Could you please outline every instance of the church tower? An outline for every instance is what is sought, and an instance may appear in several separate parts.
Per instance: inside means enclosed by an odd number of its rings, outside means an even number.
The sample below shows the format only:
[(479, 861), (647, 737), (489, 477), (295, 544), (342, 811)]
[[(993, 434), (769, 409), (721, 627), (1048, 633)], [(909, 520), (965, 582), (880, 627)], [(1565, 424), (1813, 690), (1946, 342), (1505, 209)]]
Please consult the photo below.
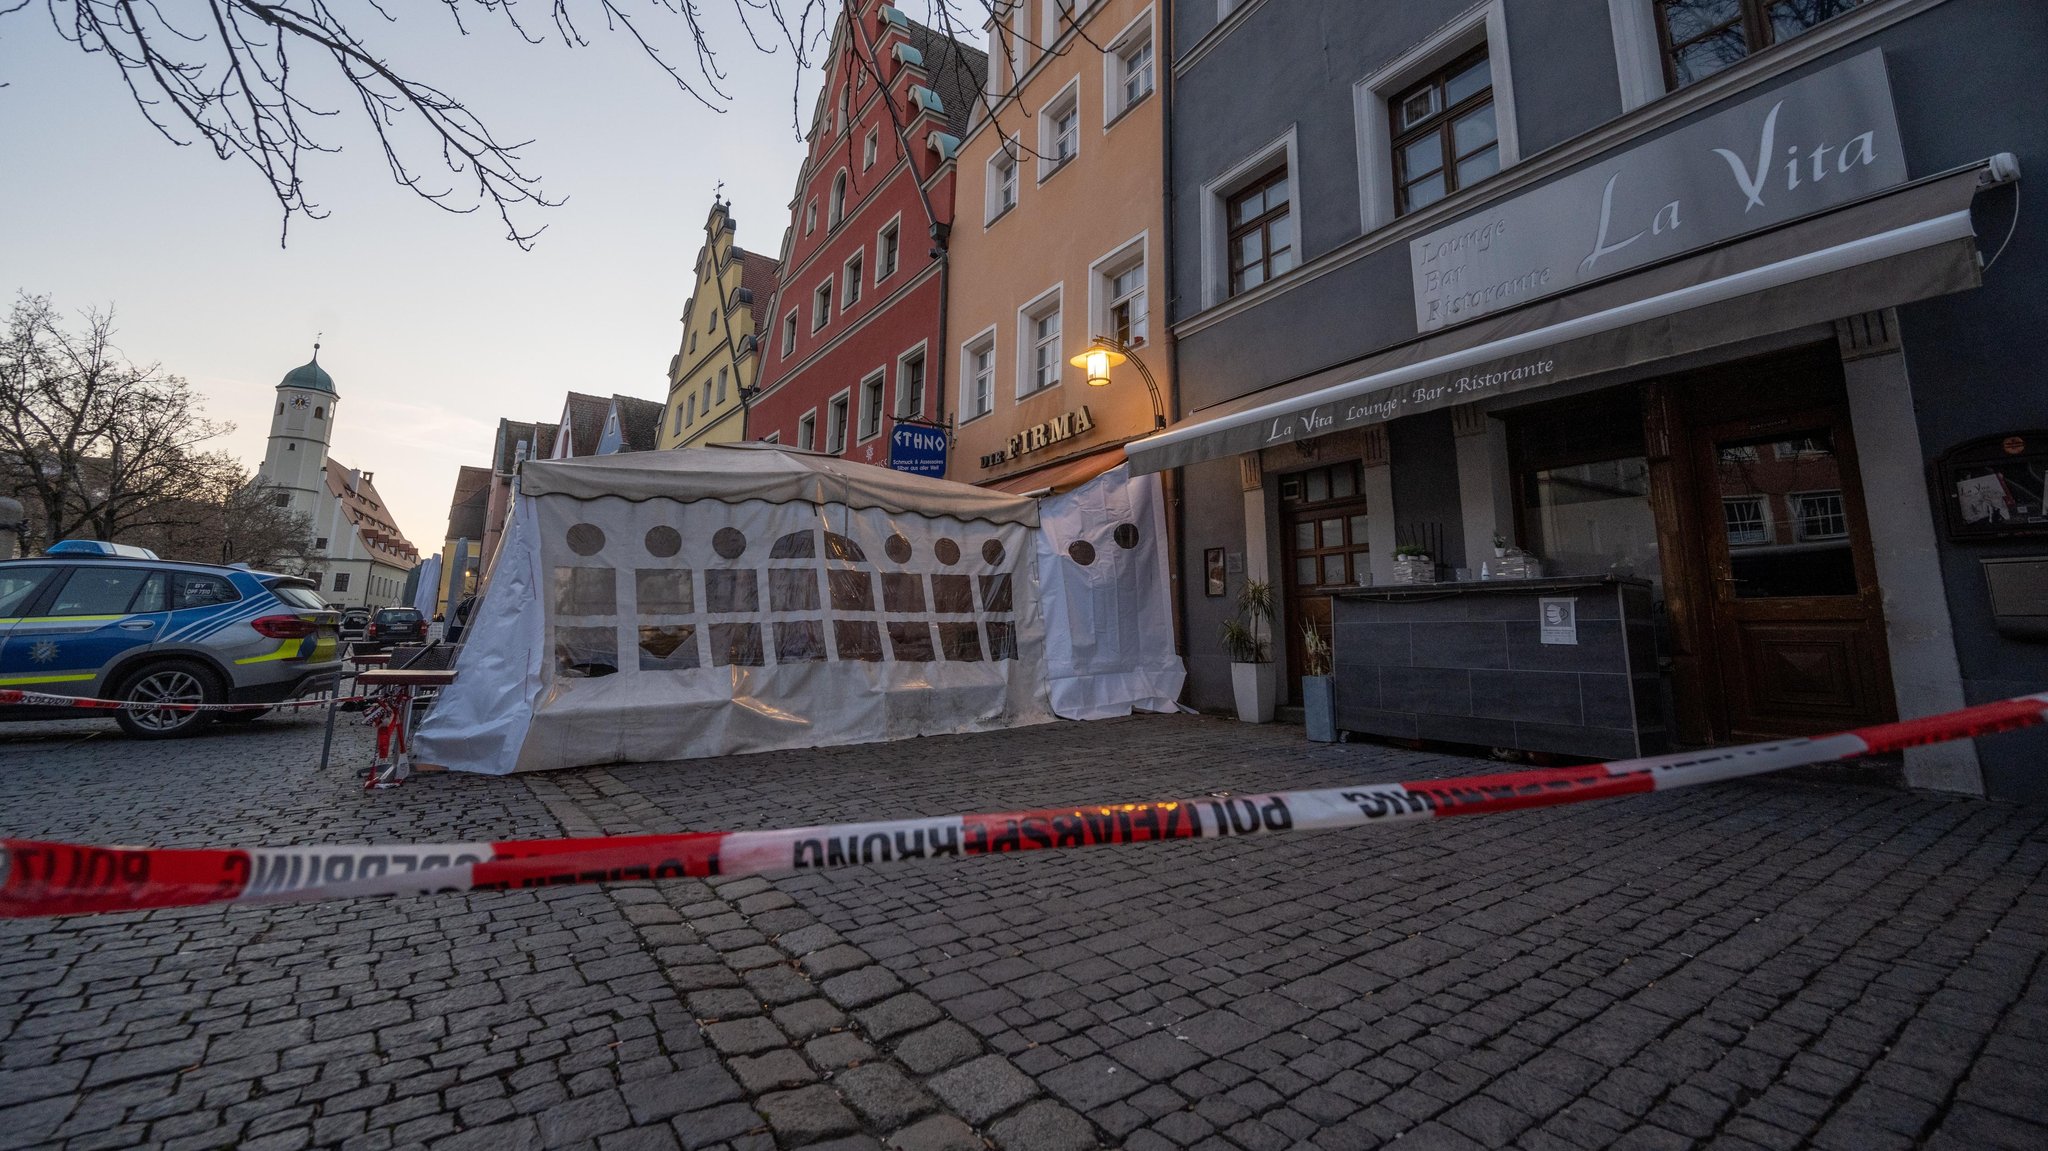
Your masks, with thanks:
[(258, 475), (289, 497), (289, 505), (293, 511), (316, 519), (329, 494), (323, 471), (328, 453), (338, 400), (332, 378), (317, 364), (318, 343), (312, 361), (287, 373), (279, 383), (266, 454)]

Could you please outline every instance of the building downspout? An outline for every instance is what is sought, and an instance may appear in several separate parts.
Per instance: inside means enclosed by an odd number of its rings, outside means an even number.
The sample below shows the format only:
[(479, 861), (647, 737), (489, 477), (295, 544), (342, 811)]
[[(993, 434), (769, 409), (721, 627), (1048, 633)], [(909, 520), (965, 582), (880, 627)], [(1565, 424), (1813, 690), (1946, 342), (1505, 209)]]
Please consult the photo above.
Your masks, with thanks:
[[(1162, 245), (1162, 276), (1167, 288), (1167, 324), (1169, 328), (1175, 308), (1174, 250), (1170, 239), (1174, 232), (1173, 99), (1175, 18), (1171, 6), (1160, 6), (1158, 20), (1160, 89), (1162, 132), (1162, 225), (1169, 242)], [(1185, 665), (1189, 650), (1189, 626), (1186, 589), (1186, 523), (1184, 503), (1185, 468), (1176, 466), (1167, 474), (1163, 488), (1171, 541), (1172, 578), (1170, 582), (1176, 645)], [(1174, 339), (1169, 352), (1167, 414), (1170, 423), (1178, 420), (1181, 410), (1180, 396), (1179, 341)], [(1184, 681), (1181, 703), (1188, 704), (1192, 680)]]

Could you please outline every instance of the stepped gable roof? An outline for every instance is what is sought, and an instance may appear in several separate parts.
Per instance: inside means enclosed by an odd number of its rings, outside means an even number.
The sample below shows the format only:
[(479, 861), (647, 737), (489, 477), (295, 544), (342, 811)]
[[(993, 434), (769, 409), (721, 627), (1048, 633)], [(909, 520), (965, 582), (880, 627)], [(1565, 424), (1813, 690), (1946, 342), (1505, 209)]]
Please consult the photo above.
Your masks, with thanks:
[(589, 456), (596, 453), (602, 434), (605, 421), (611, 409), (611, 398), (572, 392), (567, 395), (565, 410), (570, 427), (570, 455), (577, 457)]
[(330, 493), (341, 500), (345, 512), (365, 547), (377, 559), (399, 566), (411, 566), (419, 560), (418, 549), (409, 541), (391, 518), (391, 512), (374, 486), (369, 474), (355, 472), (330, 456), (326, 461), (325, 476)]
[(459, 470), (453, 498), (451, 502), (446, 539), (458, 539), (481, 540), (485, 530), (487, 505), (492, 473), (490, 468), (463, 466)]
[(989, 65), (986, 53), (969, 45), (959, 44), (944, 32), (913, 21), (908, 21), (910, 43), (923, 57), (931, 88), (941, 98), (951, 134), (964, 136), (973, 109), (979, 102), (981, 93), (985, 91)]
[(621, 451), (649, 451), (657, 448), (661, 421), (666, 409), (664, 403), (615, 394), (612, 399), (618, 413), (620, 425)]

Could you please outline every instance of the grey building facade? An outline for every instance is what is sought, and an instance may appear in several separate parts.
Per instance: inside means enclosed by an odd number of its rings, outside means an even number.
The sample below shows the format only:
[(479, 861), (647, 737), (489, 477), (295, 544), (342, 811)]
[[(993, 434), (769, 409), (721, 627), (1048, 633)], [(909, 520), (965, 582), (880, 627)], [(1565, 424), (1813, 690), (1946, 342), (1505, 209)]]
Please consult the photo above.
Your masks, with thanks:
[[(1179, 469), (1189, 690), (1197, 707), (1227, 709), (1232, 678), (1218, 632), (1244, 579), (1269, 579), (1280, 607), (1283, 686), (1297, 678), (1301, 627), (1325, 630), (1345, 589), (1393, 583), (1396, 551), (1427, 552), (1449, 620), (1465, 583), (1509, 570), (1647, 582), (1656, 605), (1657, 697), (1643, 704), (1681, 745), (1838, 731), (2048, 688), (2048, 647), (2037, 636), (2048, 554), (2048, 384), (2041, 367), (2048, 234), (2018, 210), (2019, 172), (2048, 162), (2048, 111), (2029, 96), (2048, 57), (2048, 7), (2023, 0), (1402, 0), (1185, 0), (1172, 8), (1171, 252), (1179, 423), (1128, 451), (1137, 470)], [(1588, 723), (1595, 701), (1497, 687), (1524, 664), (1484, 632), (1450, 628), (1395, 655), (1373, 684), (1337, 684), (1368, 731), (1506, 745), (1511, 725)], [(2048, 736), (2018, 734), (1909, 752), (1906, 776), (1914, 785), (2005, 797), (2048, 796)], [(1404, 727), (1418, 711), (1462, 717), (1449, 727)], [(1225, 595), (1214, 592), (1214, 549), (1224, 550)]]

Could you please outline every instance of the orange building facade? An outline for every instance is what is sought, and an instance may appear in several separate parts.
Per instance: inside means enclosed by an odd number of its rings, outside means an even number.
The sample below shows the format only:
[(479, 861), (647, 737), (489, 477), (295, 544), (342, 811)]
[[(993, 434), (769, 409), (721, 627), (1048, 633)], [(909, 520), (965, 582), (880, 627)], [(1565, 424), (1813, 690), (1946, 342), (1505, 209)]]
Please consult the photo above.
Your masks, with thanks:
[[(1156, 56), (1161, 12), (1155, 0), (1102, 0), (1076, 15), (1073, 0), (1018, 0), (1003, 23), (988, 27), (989, 82), (960, 147), (948, 301), (947, 386), (956, 425), (948, 478), (1022, 492), (1072, 486), (1122, 461), (1121, 444), (1152, 431), (1159, 413), (1171, 418), (1171, 336), (1164, 321), (1165, 268), (1163, 99)], [(1069, 363), (1099, 335), (1127, 344), (1138, 360), (1111, 367), (1108, 386), (1089, 386), (1087, 371)], [(1139, 367), (1157, 382), (1158, 409)]]

